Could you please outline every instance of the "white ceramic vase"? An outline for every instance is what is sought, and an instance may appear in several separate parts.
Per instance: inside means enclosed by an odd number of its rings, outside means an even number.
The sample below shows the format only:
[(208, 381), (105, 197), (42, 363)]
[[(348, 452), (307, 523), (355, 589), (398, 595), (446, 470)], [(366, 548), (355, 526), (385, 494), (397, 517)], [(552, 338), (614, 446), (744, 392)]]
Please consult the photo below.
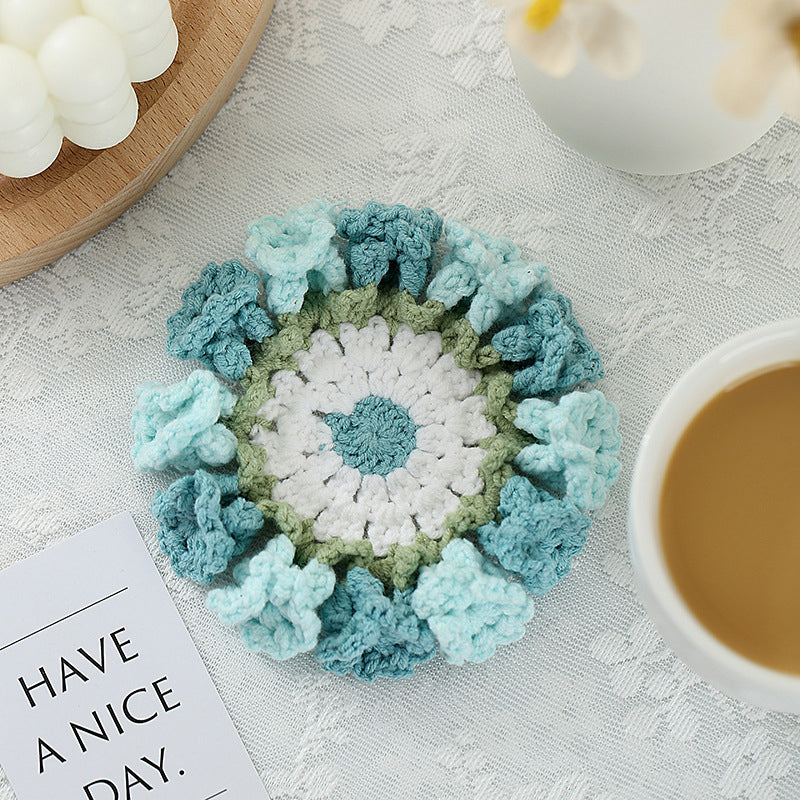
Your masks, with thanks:
[(634, 173), (655, 174), (678, 174), (707, 167), (740, 153), (767, 131), (780, 115), (774, 104), (754, 119), (741, 119), (730, 115), (717, 105), (712, 92), (714, 76), (723, 58), (737, 44), (721, 37), (721, 17), (728, 0), (647, 0), (639, 3), (624, 3), (624, 10), (636, 20), (644, 42), (644, 58), (641, 69), (632, 79), (612, 80), (596, 69), (582, 52), (575, 70), (565, 78), (553, 78), (542, 72), (521, 53), (512, 49), (512, 60), (520, 83), (535, 111), (556, 134), (577, 151), (610, 166)]

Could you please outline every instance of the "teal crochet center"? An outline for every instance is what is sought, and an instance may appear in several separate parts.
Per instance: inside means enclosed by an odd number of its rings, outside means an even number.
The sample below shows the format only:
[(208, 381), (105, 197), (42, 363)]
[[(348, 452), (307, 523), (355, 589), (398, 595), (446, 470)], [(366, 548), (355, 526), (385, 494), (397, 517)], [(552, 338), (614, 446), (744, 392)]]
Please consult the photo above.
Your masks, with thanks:
[(152, 499), (161, 545), (177, 574), (211, 587), (206, 600), (223, 624), (237, 626), (246, 647), (281, 660), (311, 650), (323, 669), (360, 678), (405, 677), (438, 653), (452, 663), (483, 661), (503, 645), (521, 637), (534, 612), (534, 600), (566, 576), (587, 538), (590, 511), (602, 505), (619, 472), (616, 408), (596, 389), (585, 388), (603, 376), (601, 358), (574, 317), (570, 300), (554, 289), (547, 268), (526, 259), (511, 240), (486, 234), (429, 210), (371, 202), (359, 210), (313, 201), (284, 215), (263, 217), (250, 225), (244, 250), (251, 266), (235, 260), (207, 266), (183, 295), (183, 305), (167, 322), (167, 352), (203, 366), (177, 385), (142, 384), (133, 417), (133, 460), (139, 470), (183, 472)]

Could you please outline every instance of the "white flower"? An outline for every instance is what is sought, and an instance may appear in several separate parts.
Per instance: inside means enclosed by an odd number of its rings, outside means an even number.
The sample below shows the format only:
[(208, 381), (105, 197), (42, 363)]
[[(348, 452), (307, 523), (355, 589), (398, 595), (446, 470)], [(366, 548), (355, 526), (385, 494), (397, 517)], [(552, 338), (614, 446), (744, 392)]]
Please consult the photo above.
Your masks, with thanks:
[(276, 393), (259, 408), (258, 416), (272, 423), (270, 428), (255, 426), (250, 441), (265, 450), (264, 472), (280, 478), (271, 499), (290, 504), (303, 519), (314, 519), (313, 532), (319, 542), (335, 537), (348, 541), (370, 539), (376, 556), (385, 556), (393, 543), (411, 545), (419, 529), (435, 540), (443, 535), (446, 518), (460, 507), (460, 496), (478, 494), (485, 488), (478, 470), (486, 454), (478, 442), (498, 432), (485, 416), (486, 397), (473, 394), (480, 381), (480, 372), (458, 368), (451, 353), (443, 354), (440, 332), (416, 334), (403, 323), (392, 338), (384, 318), (374, 316), (363, 329), (343, 322), (337, 339), (323, 329), (313, 332), (309, 348), (295, 353), (299, 371), (279, 370), (270, 379)]
[(579, 42), (582, 42), (588, 56), (602, 72), (613, 78), (628, 78), (638, 70), (642, 57), (642, 41), (633, 19), (618, 9), (619, 0), (490, 0), (496, 5), (510, 8), (506, 24), (506, 33), (509, 43), (524, 53), (544, 71), (555, 77), (563, 77), (571, 72), (577, 60)]
[(794, 116), (800, 117), (800, 0), (731, 0), (723, 19), (723, 32), (729, 37), (739, 39), (742, 45), (724, 60), (719, 70), (715, 84), (715, 94), (720, 105), (731, 113), (741, 116), (753, 116), (760, 110), (771, 93), (776, 91), (783, 109)]

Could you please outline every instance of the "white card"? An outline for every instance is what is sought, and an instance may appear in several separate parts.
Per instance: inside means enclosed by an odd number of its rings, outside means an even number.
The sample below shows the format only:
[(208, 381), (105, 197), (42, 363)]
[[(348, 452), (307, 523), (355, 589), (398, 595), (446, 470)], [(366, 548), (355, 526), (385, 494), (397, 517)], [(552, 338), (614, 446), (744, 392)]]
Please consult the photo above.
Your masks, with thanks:
[(260, 800), (269, 798), (232, 724), (129, 513), (122, 514), (0, 572), (0, 760), (19, 800)]

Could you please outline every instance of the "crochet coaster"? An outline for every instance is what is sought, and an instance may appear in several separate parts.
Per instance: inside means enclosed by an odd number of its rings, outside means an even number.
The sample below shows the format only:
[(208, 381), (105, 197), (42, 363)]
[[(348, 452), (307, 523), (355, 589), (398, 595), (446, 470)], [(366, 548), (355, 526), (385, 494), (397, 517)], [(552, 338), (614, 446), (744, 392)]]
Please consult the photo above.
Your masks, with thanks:
[[(237, 626), (247, 647), (281, 660), (312, 649), (323, 669), (364, 679), (407, 676), (438, 650), (451, 663), (484, 661), (501, 645), (519, 639), (534, 610), (533, 596), (542, 595), (569, 572), (571, 559), (583, 547), (590, 522), (584, 512), (600, 507), (619, 472), (616, 408), (598, 391), (575, 388), (603, 377), (601, 361), (573, 316), (570, 300), (553, 290), (545, 267), (526, 261), (511, 240), (481, 233), (455, 220), (444, 221), (432, 210), (371, 202), (358, 211), (314, 201), (281, 217), (266, 217), (250, 225), (245, 253), (255, 264), (258, 276), (236, 261), (209, 265), (183, 295), (183, 307), (167, 321), (169, 353), (207, 366), (177, 385), (143, 384), (133, 418), (135, 466), (146, 471), (174, 468), (187, 473), (154, 498), (152, 509), (160, 524), (159, 542), (177, 574), (204, 584), (221, 581), (208, 595), (208, 605), (225, 624)], [(241, 384), (241, 392), (233, 392), (208, 370)], [(259, 275), (264, 284), (266, 308), (259, 305)]]

